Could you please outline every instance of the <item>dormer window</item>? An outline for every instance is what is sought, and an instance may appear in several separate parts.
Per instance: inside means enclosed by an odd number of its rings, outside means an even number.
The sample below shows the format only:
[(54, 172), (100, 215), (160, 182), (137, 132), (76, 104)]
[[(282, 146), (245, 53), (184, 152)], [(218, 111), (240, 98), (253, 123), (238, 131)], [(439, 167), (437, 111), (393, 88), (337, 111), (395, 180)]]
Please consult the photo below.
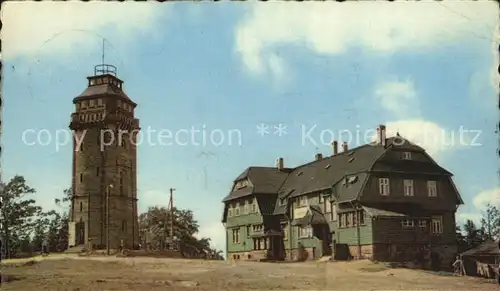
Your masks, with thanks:
[(237, 181), (235, 187), (236, 189), (240, 189), (248, 186), (248, 180), (244, 179), (246, 180), (241, 180)]
[(284, 198), (280, 198), (279, 201), (279, 206), (283, 206), (286, 205), (286, 199)]
[(411, 160), (411, 152), (403, 152), (402, 155), (402, 159), (405, 160)]

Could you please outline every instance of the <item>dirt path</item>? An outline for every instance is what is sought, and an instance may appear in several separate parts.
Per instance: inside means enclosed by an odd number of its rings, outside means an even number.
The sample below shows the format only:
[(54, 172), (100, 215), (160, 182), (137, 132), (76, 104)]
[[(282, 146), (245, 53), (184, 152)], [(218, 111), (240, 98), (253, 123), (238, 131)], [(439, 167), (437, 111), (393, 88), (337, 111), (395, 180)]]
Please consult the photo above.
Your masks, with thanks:
[(29, 260), (19, 261), (12, 261), (4, 265), (2, 273), (13, 282), (2, 283), (2, 290), (122, 290), (162, 290), (173, 289), (177, 291), (188, 290), (333, 290), (475, 290), (494, 290), (497, 286), (479, 279), (447, 276), (440, 276), (422, 271), (403, 269), (387, 269), (382, 265), (364, 261), (325, 263), (260, 263), (244, 262), (233, 264), (222, 261), (215, 261), (147, 258), (81, 257), (65, 255), (57, 255), (44, 258), (37, 258), (34, 263), (28, 264)]

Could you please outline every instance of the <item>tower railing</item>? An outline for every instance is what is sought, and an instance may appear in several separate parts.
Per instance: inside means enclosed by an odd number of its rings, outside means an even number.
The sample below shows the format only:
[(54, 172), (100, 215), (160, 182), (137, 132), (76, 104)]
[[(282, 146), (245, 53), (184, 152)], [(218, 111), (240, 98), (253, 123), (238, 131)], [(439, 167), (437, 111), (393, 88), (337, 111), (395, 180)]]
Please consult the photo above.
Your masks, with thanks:
[(116, 77), (117, 75), (117, 69), (115, 66), (107, 64), (99, 64), (101, 65), (96, 65), (94, 68), (94, 75), (96, 76), (101, 75), (108, 74), (112, 75)]

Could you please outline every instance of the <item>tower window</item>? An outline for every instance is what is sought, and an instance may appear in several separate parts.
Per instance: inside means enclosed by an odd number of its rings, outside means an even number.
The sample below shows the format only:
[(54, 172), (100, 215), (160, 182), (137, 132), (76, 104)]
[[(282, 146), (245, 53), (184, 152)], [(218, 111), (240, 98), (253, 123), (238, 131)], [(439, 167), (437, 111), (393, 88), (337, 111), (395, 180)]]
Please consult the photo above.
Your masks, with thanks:
[(124, 221), (126, 220), (122, 221), (122, 231), (125, 231), (126, 229), (126, 221)]
[(90, 87), (91, 86), (95, 85), (95, 79), (90, 79), (89, 82)]
[(96, 79), (97, 86), (98, 85), (102, 84), (102, 80), (103, 79), (100, 78)]
[(124, 196), (124, 190), (123, 192), (124, 188), (123, 186), (124, 182), (123, 184), (124, 180), (123, 182), (124, 178), (123, 180), (124, 173), (122, 171), (120, 174), (120, 192), (121, 196)]
[(83, 204), (84, 203), (80, 202), (80, 212), (84, 211), (83, 210)]
[(108, 83), (108, 78), (106, 77), (103, 78), (103, 83), (106, 84)]
[(100, 169), (101, 168), (97, 167), (96, 172), (96, 176), (99, 176)]
[(80, 173), (80, 182), (83, 182), (83, 173)]

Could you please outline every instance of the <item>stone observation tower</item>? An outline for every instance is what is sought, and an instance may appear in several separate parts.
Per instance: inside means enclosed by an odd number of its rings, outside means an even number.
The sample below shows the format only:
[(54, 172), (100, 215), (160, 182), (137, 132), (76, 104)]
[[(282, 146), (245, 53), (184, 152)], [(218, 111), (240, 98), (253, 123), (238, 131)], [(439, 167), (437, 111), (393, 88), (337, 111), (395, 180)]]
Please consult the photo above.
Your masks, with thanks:
[(93, 248), (106, 248), (115, 249), (119, 247), (122, 240), (127, 248), (136, 247), (139, 243), (137, 200), (137, 160), (136, 137), (139, 130), (139, 120), (134, 117), (134, 112), (137, 105), (123, 92), (123, 81), (117, 77), (115, 66), (102, 64), (95, 67), (93, 76), (88, 77), (88, 86), (82, 94), (72, 100), (76, 110), (71, 116), (70, 128), (75, 136), (74, 141), (72, 183), (72, 191), (73, 195), (71, 203), (69, 230), (69, 247), (80, 246), (91, 244)]

